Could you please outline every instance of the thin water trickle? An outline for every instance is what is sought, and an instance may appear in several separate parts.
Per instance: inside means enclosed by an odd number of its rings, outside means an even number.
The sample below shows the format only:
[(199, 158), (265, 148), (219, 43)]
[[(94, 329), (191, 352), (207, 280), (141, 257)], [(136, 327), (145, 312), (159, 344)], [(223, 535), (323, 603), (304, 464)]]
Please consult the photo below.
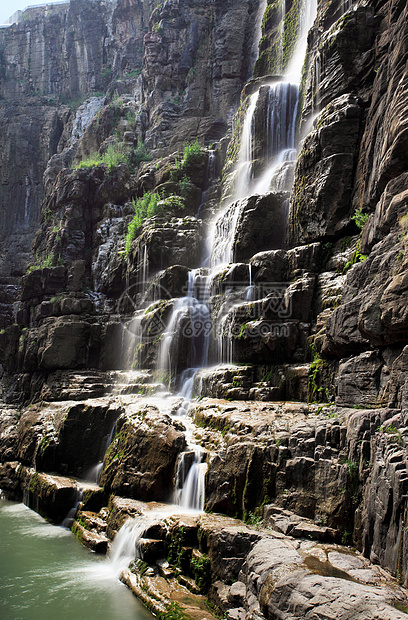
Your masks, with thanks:
[(254, 129), (254, 116), (259, 97), (259, 90), (251, 95), (249, 105), (245, 117), (242, 130), (240, 151), (237, 164), (237, 170), (236, 174), (237, 180), (234, 195), (234, 201), (242, 199), (248, 196), (253, 175), (253, 156), (255, 132)]

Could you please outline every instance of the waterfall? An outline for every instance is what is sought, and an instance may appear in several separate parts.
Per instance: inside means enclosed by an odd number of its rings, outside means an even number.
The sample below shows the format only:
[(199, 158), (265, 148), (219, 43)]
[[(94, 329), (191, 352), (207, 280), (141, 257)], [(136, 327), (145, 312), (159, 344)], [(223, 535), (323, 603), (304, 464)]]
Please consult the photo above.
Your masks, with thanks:
[(188, 275), (188, 286), (187, 295), (175, 301), (160, 348), (158, 362), (158, 367), (168, 373), (170, 382), (176, 378), (179, 365), (180, 345), (186, 340), (188, 341), (187, 354), (187, 364), (189, 369), (198, 369), (206, 365), (208, 354), (209, 334), (211, 326), (211, 319), (207, 304), (208, 296), (208, 276), (199, 268), (190, 271)]
[[(198, 446), (193, 446), (191, 452), (185, 452), (180, 455), (177, 467), (176, 480), (175, 504), (187, 509), (203, 511), (204, 507), (205, 485), (205, 475), (207, 468), (207, 464), (202, 462), (203, 452)], [(192, 454), (193, 457), (192, 462), (188, 463)]]
[(211, 255), (211, 267), (214, 268), (221, 265), (226, 265), (233, 261), (233, 248), (235, 237), (235, 232), (242, 205), (242, 201), (236, 201), (229, 205), (219, 217), (215, 220), (215, 224), (212, 230), (213, 241)]
[(209, 198), (210, 193), (213, 186), (216, 178), (217, 160), (216, 151), (213, 149), (208, 149), (208, 159), (205, 177), (206, 180), (204, 189), (202, 193), (202, 198), (195, 217), (199, 218), (203, 206)]
[(270, 191), (287, 191), (291, 189), (291, 182), (290, 170), (293, 169), (296, 158), (295, 140), (296, 134), (296, 122), (299, 98), (299, 89), (297, 85), (286, 82), (278, 82), (270, 86), (267, 100), (266, 125), (266, 138), (265, 159), (267, 163), (264, 173), (254, 185), (254, 194), (264, 194)]
[(254, 287), (252, 281), (252, 266), (249, 262), (248, 266), (249, 276), (249, 285), (247, 289), (246, 296), (246, 300), (249, 301), (253, 301), (254, 299)]
[[(315, 13), (315, 0), (312, 0), (310, 11), (306, 5), (308, 0), (302, 0), (300, 40), (284, 80), (261, 86), (259, 90), (250, 95), (242, 127), (240, 146), (236, 167), (234, 195), (213, 220), (207, 235), (206, 246), (211, 249), (211, 269), (230, 263), (234, 258), (233, 253), (236, 229), (245, 199), (252, 194), (273, 191), (288, 191), (291, 185), (291, 173), (296, 155), (295, 131), (298, 102), (298, 84), (304, 56), (307, 33)], [(211, 315), (208, 307), (211, 275), (203, 268), (207, 261), (203, 261), (200, 268), (189, 271), (187, 294), (175, 300), (159, 350), (157, 366), (168, 373), (169, 379), (177, 385), (179, 402), (176, 415), (184, 424), (187, 448), (178, 456), (173, 501), (180, 509), (202, 511), (204, 506), (206, 463), (204, 450), (194, 442), (194, 426), (188, 416), (189, 405), (193, 394), (194, 377), (198, 369), (206, 366), (208, 360), (209, 336), (211, 325)], [(124, 525), (115, 539), (111, 552), (111, 561), (120, 568), (126, 566), (139, 553), (137, 542), (154, 518), (163, 518), (164, 513), (138, 516)], [(220, 316), (220, 331), (217, 337), (221, 361), (233, 362), (233, 344), (231, 314), (227, 311)], [(249, 285), (240, 289), (241, 301), (252, 301), (255, 296), (251, 267), (248, 265)], [(145, 246), (143, 256), (139, 255), (140, 274), (144, 282), (148, 275), (147, 251)], [(208, 177), (215, 173), (215, 153), (210, 151), (207, 171)], [(174, 506), (168, 508), (169, 514), (175, 513)], [(266, 8), (263, 0), (259, 6)], [(212, 186), (209, 179), (207, 189)]]
[(183, 357), (187, 362), (188, 368), (196, 370), (206, 365), (208, 354), (209, 333), (211, 326), (211, 316), (207, 305), (208, 289), (207, 284), (208, 278), (201, 269), (192, 269), (188, 275), (188, 285), (187, 296), (179, 298), (175, 301), (160, 348), (157, 366), (168, 374), (169, 382), (176, 380), (176, 376), (179, 369), (179, 358), (182, 357), (180, 349), (184, 346), (188, 354), (184, 350)]
[(262, 35), (262, 23), (264, 14), (267, 7), (267, 0), (260, 0), (260, 2), (256, 18), (255, 25), (255, 34), (251, 50), (251, 75), (252, 75), (256, 61), (257, 61), (259, 50), (259, 45)]
[(185, 379), (185, 392), (186, 397), (179, 409), (177, 413), (177, 417), (181, 418), (186, 428), (186, 437), (187, 447), (185, 451), (179, 455), (176, 470), (174, 501), (175, 504), (189, 510), (199, 511), (203, 511), (204, 507), (205, 491), (205, 476), (207, 469), (207, 465), (205, 462), (206, 453), (202, 448), (194, 443), (193, 438), (194, 425), (187, 417), (188, 404), (192, 394), (192, 382), (194, 379), (194, 375), (190, 376), (186, 372)]
[[(233, 251), (236, 229), (244, 199), (253, 194), (263, 194), (273, 189), (277, 191), (289, 189), (291, 177), (290, 172), (296, 157), (295, 145), (296, 123), (299, 95), (298, 85), (287, 82), (278, 82), (267, 86), (263, 86), (251, 96), (243, 126), (240, 149), (236, 171), (237, 181), (232, 202), (228, 203), (220, 215), (215, 219), (209, 235), (213, 239), (211, 257), (212, 268), (234, 261)], [(262, 153), (264, 162), (264, 172), (260, 178), (255, 177), (253, 171), (254, 154), (258, 142), (263, 143)], [(256, 133), (256, 119), (259, 115), (266, 122), (262, 124), (264, 135), (260, 136)]]
[(89, 483), (93, 483), (99, 485), (103, 466), (103, 459), (109, 447), (112, 442), (116, 425), (116, 421), (115, 421), (104, 446), (102, 460), (95, 465), (86, 473), (85, 478), (85, 482)]
[(236, 184), (234, 195), (234, 199), (237, 200), (244, 198), (249, 195), (249, 190), (252, 178), (254, 139), (254, 117), (259, 95), (259, 90), (250, 97), (249, 105), (244, 120), (241, 138), (241, 143), (237, 166), (236, 177), (238, 177)]
[(297, 37), (297, 41), (294, 52), (285, 72), (285, 75), (289, 81), (300, 84), (302, 69), (305, 57), (307, 46), (307, 39), (308, 33), (314, 22), (317, 10), (317, 0), (300, 0), (299, 19), (299, 28)]
[(143, 533), (152, 525), (156, 522), (161, 521), (175, 512), (169, 507), (160, 507), (159, 509), (153, 510), (153, 509), (146, 513), (137, 515), (125, 522), (115, 537), (110, 548), (108, 559), (115, 573), (119, 576), (129, 565), (135, 558), (141, 558), (139, 540), (143, 537)]

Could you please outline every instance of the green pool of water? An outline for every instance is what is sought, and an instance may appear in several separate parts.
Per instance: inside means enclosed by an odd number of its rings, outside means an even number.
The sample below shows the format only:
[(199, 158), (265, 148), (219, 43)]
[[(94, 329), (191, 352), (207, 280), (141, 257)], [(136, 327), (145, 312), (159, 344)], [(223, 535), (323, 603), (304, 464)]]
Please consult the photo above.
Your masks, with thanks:
[(22, 504), (0, 500), (0, 620), (108, 620), (152, 620), (153, 617), (118, 579), (106, 558), (97, 556), (82, 547), (68, 530), (48, 524), (38, 515)]

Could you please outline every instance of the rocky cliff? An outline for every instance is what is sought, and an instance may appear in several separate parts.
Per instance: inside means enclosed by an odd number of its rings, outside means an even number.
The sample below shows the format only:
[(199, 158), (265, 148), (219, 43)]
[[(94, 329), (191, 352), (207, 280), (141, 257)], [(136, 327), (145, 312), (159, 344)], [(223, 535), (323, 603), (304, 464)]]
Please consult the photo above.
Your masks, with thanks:
[[(150, 587), (150, 605), (179, 572), (181, 584), (199, 590), (205, 563), (210, 600), (231, 620), (256, 616), (271, 618), (401, 618), (408, 576), (406, 559), (407, 399), (406, 235), (408, 226), (406, 113), (408, 13), (404, 2), (319, 2), (315, 16), (309, 2), (167, 0), (163, 2), (73, 0), (0, 31), (0, 116), (2, 123), (0, 222), (2, 317), (0, 352), (4, 406), (0, 423), (0, 486), (14, 497), (23, 497), (52, 520), (61, 520), (75, 502), (78, 479), (98, 464), (98, 491), (90, 492), (73, 529), (86, 545), (103, 550), (127, 518), (145, 513), (142, 502), (169, 501), (185, 488), (189, 471), (205, 463), (205, 509), (273, 528), (260, 532), (228, 518), (201, 516), (188, 523), (159, 521), (142, 529), (141, 558), (160, 572), (162, 581), (143, 582), (146, 567), (136, 566), (123, 578), (144, 601)], [(288, 82), (299, 45), (304, 42), (300, 88)], [(341, 553), (352, 543), (362, 554), (341, 562)], [(154, 609), (163, 612), (171, 599), (162, 598)], [(320, 599), (309, 602), (313, 589), (320, 589)]]

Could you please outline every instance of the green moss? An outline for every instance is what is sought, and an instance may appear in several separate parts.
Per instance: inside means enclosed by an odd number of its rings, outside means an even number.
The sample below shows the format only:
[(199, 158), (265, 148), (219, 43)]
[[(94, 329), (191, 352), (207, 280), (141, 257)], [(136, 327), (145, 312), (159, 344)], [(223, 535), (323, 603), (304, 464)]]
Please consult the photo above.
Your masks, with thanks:
[(181, 527), (179, 531), (178, 529), (173, 536), (168, 546), (167, 561), (172, 565), (177, 567), (181, 567), (182, 561), (182, 553), (184, 542), (184, 527)]
[(45, 435), (42, 439), (39, 446), (39, 449), (41, 456), (44, 456), (44, 454), (48, 447), (50, 443), (51, 439), (50, 435)]
[(283, 69), (286, 69), (295, 50), (299, 31), (300, 21), (300, 11), (301, 5), (300, 0), (293, 0), (290, 10), (285, 14), (283, 45)]
[(313, 359), (309, 370), (308, 387), (308, 402), (331, 402), (333, 397), (327, 385), (333, 385), (332, 377), (333, 371), (329, 362), (321, 357), (320, 354), (313, 350)]
[(32, 477), (30, 481), (29, 490), (30, 493), (34, 493), (37, 487), (38, 483), (39, 474), (36, 472), (35, 472)]

